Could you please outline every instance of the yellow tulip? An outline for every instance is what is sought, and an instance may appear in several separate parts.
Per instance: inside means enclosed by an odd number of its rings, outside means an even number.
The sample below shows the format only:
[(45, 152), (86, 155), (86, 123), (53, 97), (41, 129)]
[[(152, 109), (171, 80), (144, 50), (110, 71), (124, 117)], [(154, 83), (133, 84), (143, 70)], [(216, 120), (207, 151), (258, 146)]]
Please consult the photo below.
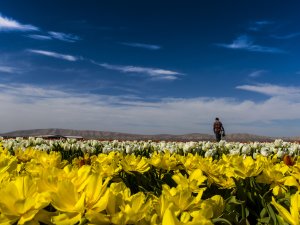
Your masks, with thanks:
[(58, 184), (60, 181), (65, 179), (65, 173), (63, 170), (53, 167), (55, 168), (44, 168), (40, 170), (39, 177), (37, 178), (36, 179), (37, 184), (40, 191), (52, 193), (50, 192), (56, 192)]
[(190, 221), (191, 217), (190, 213), (188, 212), (182, 212), (180, 216), (180, 222), (184, 223), (184, 224)]
[(93, 173), (93, 174), (89, 176), (88, 182), (84, 190), (86, 198), (85, 202), (86, 208), (92, 210), (96, 212), (101, 212), (105, 210), (107, 206), (109, 199), (109, 189), (108, 191), (107, 187), (109, 180), (110, 179), (106, 179), (105, 178), (104, 183), (102, 178), (99, 174)]
[(200, 169), (197, 169), (192, 172), (191, 173), (188, 178), (180, 173), (178, 173), (172, 176), (172, 178), (177, 184), (178, 185), (177, 188), (186, 189), (188, 189), (193, 192), (197, 192), (201, 190), (202, 189), (198, 187), (203, 184), (203, 182), (207, 180), (206, 175), (205, 177)]
[[(186, 189), (183, 189), (171, 188), (166, 185), (163, 186), (163, 191), (162, 195), (165, 195), (168, 201), (174, 203), (174, 207), (182, 212), (188, 210), (189, 210), (195, 207), (195, 198), (192, 194), (192, 192)], [(202, 191), (200, 194), (202, 195)]]
[(264, 167), (264, 161), (260, 160), (259, 156), (255, 161), (250, 155), (243, 159), (241, 156), (235, 156), (237, 157), (232, 157), (231, 165), (233, 166), (235, 174), (239, 177), (243, 179), (247, 178), (248, 177), (253, 177), (258, 175), (263, 171)]
[(10, 174), (7, 172), (3, 172), (5, 173), (0, 173), (0, 188), (1, 190), (3, 186), (4, 188), (7, 184), (8, 182), (9, 184), (10, 178)]
[[(86, 180), (73, 178), (76, 184), (71, 181), (65, 180), (60, 181), (57, 188), (56, 192), (52, 194), (52, 203), (53, 207), (60, 211), (60, 215), (52, 217), (55, 224), (74, 224), (82, 220), (85, 210), (87, 210), (86, 218), (92, 221), (98, 221), (99, 224), (99, 218), (103, 215), (101, 221), (104, 222), (108, 220), (103, 214), (99, 214), (106, 209), (109, 199), (109, 190), (107, 189), (107, 185), (110, 179), (107, 179), (103, 182), (102, 178), (99, 174), (93, 173), (87, 177), (86, 174), (89, 173), (89, 167), (83, 166), (78, 171), (78, 176), (81, 175), (86, 178)], [(83, 191), (82, 186), (84, 186)]]
[(163, 216), (162, 223), (162, 225), (181, 225), (180, 221), (177, 218), (175, 214), (173, 208), (172, 210), (172, 205), (170, 205), (166, 210)]
[(18, 160), (22, 162), (26, 162), (30, 161), (30, 160), (35, 158), (38, 153), (39, 150), (37, 150), (33, 148), (29, 147), (24, 150), (23, 149), (19, 149), (15, 150), (15, 155), (18, 159)]
[(294, 186), (298, 188), (298, 191), (300, 191), (300, 174), (292, 174), (292, 176), (290, 176), (286, 177), (286, 179), (284, 183), (284, 185), (289, 186)]
[(111, 224), (142, 224), (146, 221), (150, 221), (150, 215), (149, 215), (151, 203), (151, 199), (147, 200), (145, 194), (141, 192), (136, 193), (138, 194), (131, 195), (130, 190), (124, 183), (120, 182), (121, 183), (112, 183), (109, 189), (109, 196), (107, 199), (107, 204), (106, 211), (109, 216), (99, 215), (97, 216), (93, 213), (88, 212), (86, 216), (89, 220), (101, 223), (106, 223), (109, 218)]
[(265, 165), (263, 170), (261, 174), (256, 177), (256, 180), (258, 183), (271, 184), (271, 188), (274, 195), (277, 196), (282, 196), (286, 193), (287, 189), (286, 190), (285, 183), (286, 181), (289, 168), (288, 166), (282, 163), (278, 164), (278, 163), (274, 165), (271, 161), (269, 163)]
[(84, 165), (91, 165), (91, 158), (89, 154), (90, 153), (85, 153), (83, 157), (80, 156), (74, 159), (73, 158), (72, 165), (76, 167), (80, 167)]
[(96, 157), (91, 157), (92, 169), (94, 171), (98, 173), (100, 173), (103, 178), (108, 177), (110, 177), (118, 174), (122, 169), (121, 165), (119, 163), (121, 156), (119, 155), (120, 154), (115, 152), (111, 152), (107, 155), (108, 154), (100, 154)]
[(274, 196), (279, 196), (284, 197), (287, 191), (287, 190), (286, 186), (282, 185), (271, 185), (272, 192)]
[(122, 182), (118, 182), (120, 183), (112, 183), (109, 188), (110, 192), (109, 200), (106, 211), (107, 209), (108, 214), (112, 215), (118, 213), (120, 210), (119, 206), (122, 204), (123, 200), (124, 199), (129, 198), (130, 194), (130, 189), (126, 187), (126, 185)]
[(0, 189), (1, 187), (1, 186), (5, 186), (9, 180), (10, 174), (12, 174), (17, 168), (17, 158), (6, 153), (2, 152), (0, 152)]
[(197, 210), (199, 211), (193, 211), (191, 214), (193, 218), (191, 222), (186, 223), (186, 225), (213, 225), (212, 221), (205, 216), (202, 214), (204, 214), (202, 210)]
[(28, 175), (23, 177), (18, 177), (13, 181), (12, 181), (5, 187), (0, 190), (0, 208), (1, 218), (0, 222), (4, 224), (10, 224), (14, 223), (18, 221), (18, 224), (24, 224), (34, 219), (36, 215), (40, 210), (48, 205), (50, 201), (49, 195), (46, 193), (39, 193), (37, 189), (36, 183)]
[(197, 153), (194, 155), (190, 153), (188, 153), (188, 155), (180, 157), (180, 161), (184, 166), (185, 170), (189, 173), (190, 173), (195, 170), (201, 167), (200, 166), (200, 165), (202, 157), (197, 154)]
[(85, 187), (88, 184), (89, 180), (89, 176), (91, 173), (91, 166), (87, 165), (81, 166), (78, 170), (74, 168), (75, 174), (75, 176), (71, 179), (72, 183), (76, 186), (78, 192), (81, 192)]
[(103, 178), (112, 177), (118, 174), (122, 169), (122, 167), (117, 165), (109, 164), (104, 164), (96, 163), (92, 165), (92, 171), (93, 171), (100, 174)]
[(146, 201), (146, 197), (145, 197), (144, 193), (140, 192), (139, 193), (132, 195), (129, 199), (125, 199), (124, 203), (120, 206), (121, 212), (123, 216), (122, 220), (124, 221), (124, 224), (135, 224), (140, 221), (144, 219), (147, 215), (149, 210), (150, 205), (150, 201)]
[(53, 224), (64, 225), (69, 225), (78, 224), (82, 219), (82, 214), (78, 213), (60, 213), (59, 215), (55, 216), (52, 217), (52, 222)]
[(200, 168), (208, 178), (208, 183), (210, 184), (214, 183), (221, 186), (223, 188), (227, 188), (229, 189), (236, 186), (235, 185), (234, 180), (231, 178), (236, 176), (234, 175), (233, 169), (230, 165), (230, 164), (220, 160), (221, 161), (213, 161), (212, 158), (200, 158), (199, 161), (199, 166)]
[(201, 202), (201, 209), (206, 213), (202, 214), (205, 215), (205, 218), (210, 218), (208, 219), (215, 218), (221, 216), (225, 207), (225, 203), (223, 198), (219, 195), (216, 195), (212, 197)]
[(154, 210), (153, 214), (151, 218), (151, 224), (157, 224), (159, 220), (161, 221), (166, 211), (170, 204), (174, 204), (171, 202), (170, 202), (166, 195), (162, 194), (159, 198), (155, 197), (153, 197), (152, 202), (152, 206)]
[(85, 195), (83, 192), (82, 194), (78, 193), (76, 187), (71, 181), (65, 180), (59, 182), (57, 192), (52, 194), (52, 205), (58, 210), (64, 212), (80, 212), (84, 211), (84, 205)]
[(13, 156), (2, 153), (0, 153), (0, 174), (7, 172), (11, 173), (13, 171), (17, 168), (17, 158)]
[(59, 210), (61, 212), (58, 216), (54, 216), (52, 221), (56, 224), (74, 224), (80, 221), (85, 210), (84, 201), (85, 203), (85, 193), (78, 193), (76, 187), (71, 181), (67, 180), (63, 180), (58, 183), (57, 192), (51, 195), (52, 199), (51, 203), (55, 209)]
[(172, 154), (168, 151), (161, 153), (154, 152), (150, 159), (148, 160), (149, 164), (150, 164), (159, 169), (169, 170), (173, 170), (177, 168), (182, 163), (177, 159), (176, 155), (177, 156), (176, 154)]
[(79, 168), (75, 167), (73, 167), (70, 165), (67, 166), (62, 170), (66, 173), (63, 175), (65, 179), (71, 180), (72, 182), (75, 186), (78, 192), (80, 192), (84, 189), (88, 182), (88, 178), (91, 173), (91, 166), (89, 165), (85, 165)]
[(292, 195), (291, 198), (290, 207), (290, 211), (289, 211), (284, 207), (275, 201), (274, 197), (272, 198), (272, 202), (271, 202), (279, 213), (280, 216), (288, 223), (292, 225), (299, 225), (300, 219), (300, 193), (299, 191), (295, 193), (297, 194)]
[(148, 171), (150, 168), (150, 167), (145, 157), (131, 155), (127, 155), (121, 160), (121, 164), (124, 171), (129, 173), (134, 172), (144, 173)]
[(287, 173), (288, 173), (289, 169), (290, 168), (286, 165), (282, 163), (273, 165), (274, 164), (270, 163), (266, 165), (265, 165), (263, 170), (261, 174), (256, 178), (256, 181), (259, 183), (271, 184), (273, 183), (278, 184), (282, 184), (285, 182)]
[[(163, 216), (162, 223), (162, 225), (213, 225), (213, 224), (210, 219), (209, 219), (204, 216), (203, 217), (203, 212), (198, 211), (194, 211), (190, 214), (189, 214), (186, 212), (183, 213), (181, 217), (182, 218), (181, 221), (179, 221), (174, 211), (173, 205), (171, 203), (168, 208), (166, 210)], [(193, 218), (192, 219), (192, 220), (189, 219)]]
[(62, 160), (62, 157), (60, 152), (50, 151), (52, 152), (48, 153), (44, 151), (38, 151), (38, 153), (36, 157), (37, 161), (37, 163), (41, 165), (46, 168), (51, 167), (63, 168), (65, 166), (67, 162), (66, 160)]
[(85, 216), (89, 221), (90, 222), (89, 224), (105, 225), (109, 225), (111, 224), (110, 220), (110, 216), (102, 213), (98, 213), (98, 212), (92, 210), (88, 210), (85, 214)]

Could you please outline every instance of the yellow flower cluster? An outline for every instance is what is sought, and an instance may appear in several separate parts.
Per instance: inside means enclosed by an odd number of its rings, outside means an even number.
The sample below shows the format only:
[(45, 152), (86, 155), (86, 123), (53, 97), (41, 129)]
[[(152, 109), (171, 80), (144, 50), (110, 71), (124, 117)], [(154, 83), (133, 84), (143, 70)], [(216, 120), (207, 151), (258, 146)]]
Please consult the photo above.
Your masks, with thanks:
[[(255, 160), (251, 156), (224, 155), (218, 160), (214, 160), (210, 157), (205, 158), (195, 154), (182, 155), (168, 152), (155, 152), (149, 157), (112, 151), (107, 154), (103, 153), (91, 156), (87, 154), (82, 157), (75, 158), (71, 163), (62, 159), (60, 152), (47, 152), (29, 148), (17, 150), (12, 154), (2, 147), (0, 142), (0, 224), (98, 224), (179, 225), (192, 225), (211, 224), (218, 219), (222, 219), (226, 213), (226, 199), (221, 194), (223, 190), (230, 190), (232, 195), (237, 188), (237, 183), (253, 177), (258, 184), (270, 185), (270, 190), (273, 194), (270, 203), (278, 212), (277, 218), (291, 224), (299, 224), (300, 198), (300, 162), (296, 161), (293, 166), (289, 166), (273, 157), (269, 158), (258, 155)], [(290, 207), (283, 206), (278, 200), (288, 195), (290, 196)], [(212, 187), (217, 187), (218, 191), (214, 192)]]

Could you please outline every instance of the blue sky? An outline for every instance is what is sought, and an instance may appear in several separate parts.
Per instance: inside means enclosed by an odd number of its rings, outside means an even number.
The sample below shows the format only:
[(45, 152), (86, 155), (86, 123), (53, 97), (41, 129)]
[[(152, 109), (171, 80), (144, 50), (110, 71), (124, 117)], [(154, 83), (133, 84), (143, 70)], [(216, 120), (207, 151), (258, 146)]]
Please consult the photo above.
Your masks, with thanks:
[(212, 133), (212, 122), (216, 116), (220, 117), (228, 133), (250, 133), (274, 136), (300, 136), (299, 124), (300, 120), (300, 28), (299, 1), (289, 1), (289, 5), (282, 1), (207, 1), (94, 1), (66, 1), (2, 0), (0, 7), (0, 66), (1, 132), (23, 129), (48, 128), (61, 128), (112, 131), (147, 134), (169, 133), (174, 134), (195, 133)]

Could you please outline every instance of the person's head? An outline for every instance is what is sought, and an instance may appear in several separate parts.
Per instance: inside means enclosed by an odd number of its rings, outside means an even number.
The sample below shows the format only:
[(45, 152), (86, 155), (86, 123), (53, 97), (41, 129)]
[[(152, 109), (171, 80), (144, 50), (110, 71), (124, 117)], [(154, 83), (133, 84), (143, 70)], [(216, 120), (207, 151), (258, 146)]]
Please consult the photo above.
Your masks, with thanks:
[(219, 121), (219, 118), (217, 117), (214, 119), (217, 121)]

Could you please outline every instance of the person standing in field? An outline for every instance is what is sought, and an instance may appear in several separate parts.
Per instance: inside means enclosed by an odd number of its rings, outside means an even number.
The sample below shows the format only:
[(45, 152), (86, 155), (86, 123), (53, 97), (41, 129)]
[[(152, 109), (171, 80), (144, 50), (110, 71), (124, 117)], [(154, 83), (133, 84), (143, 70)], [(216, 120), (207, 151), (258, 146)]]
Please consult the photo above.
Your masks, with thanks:
[(215, 134), (216, 138), (216, 140), (218, 143), (221, 139), (223, 135), (224, 138), (225, 134), (225, 131), (223, 125), (219, 119), (218, 117), (214, 119), (216, 120), (215, 121), (213, 125), (213, 130)]

